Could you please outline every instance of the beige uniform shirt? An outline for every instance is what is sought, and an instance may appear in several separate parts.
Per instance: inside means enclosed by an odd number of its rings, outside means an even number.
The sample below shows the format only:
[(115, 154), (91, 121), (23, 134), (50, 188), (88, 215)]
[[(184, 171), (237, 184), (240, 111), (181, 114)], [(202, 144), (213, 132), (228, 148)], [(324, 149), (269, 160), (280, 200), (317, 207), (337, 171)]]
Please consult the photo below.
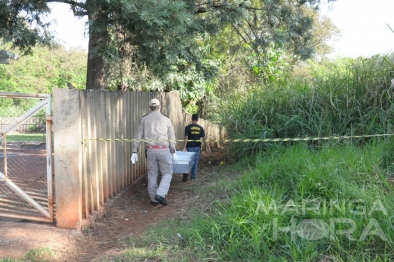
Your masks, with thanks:
[[(174, 130), (171, 122), (169, 118), (163, 115), (158, 111), (152, 111), (150, 114), (143, 116), (139, 125), (135, 138), (137, 140), (145, 140), (146, 145), (149, 146), (157, 145), (160, 146), (168, 146), (172, 155), (175, 151), (176, 140)], [(133, 145), (132, 152), (137, 152), (140, 145), (142, 141), (136, 141)]]

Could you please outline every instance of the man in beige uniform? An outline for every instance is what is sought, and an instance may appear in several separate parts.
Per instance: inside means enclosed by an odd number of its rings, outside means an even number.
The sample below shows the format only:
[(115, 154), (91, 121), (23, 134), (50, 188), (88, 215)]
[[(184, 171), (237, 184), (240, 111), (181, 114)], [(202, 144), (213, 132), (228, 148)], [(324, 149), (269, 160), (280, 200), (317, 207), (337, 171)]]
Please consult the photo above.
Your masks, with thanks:
[[(133, 164), (138, 161), (138, 157), (137, 153), (141, 143), (141, 139), (145, 141), (146, 145), (147, 153), (148, 185), (148, 192), (152, 203), (155, 207), (159, 203), (163, 205), (167, 205), (166, 196), (168, 192), (172, 178), (173, 172), (173, 167), (172, 162), (177, 160), (175, 144), (176, 143), (174, 130), (170, 119), (160, 113), (161, 106), (158, 99), (152, 99), (149, 104), (151, 111), (151, 113), (144, 116), (142, 118), (135, 136), (136, 141), (133, 146), (131, 160)], [(158, 183), (157, 184), (159, 168), (162, 176), (159, 186)]]

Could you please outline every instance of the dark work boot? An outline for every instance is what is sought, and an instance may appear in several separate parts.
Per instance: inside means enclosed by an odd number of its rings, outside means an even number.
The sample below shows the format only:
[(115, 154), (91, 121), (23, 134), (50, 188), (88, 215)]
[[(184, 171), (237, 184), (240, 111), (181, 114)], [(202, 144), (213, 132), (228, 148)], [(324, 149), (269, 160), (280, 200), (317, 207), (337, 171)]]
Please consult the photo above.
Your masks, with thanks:
[(159, 204), (159, 202), (157, 202), (151, 201), (151, 204), (155, 207), (157, 207)]
[(159, 195), (155, 195), (154, 199), (160, 203), (162, 205), (166, 205), (168, 204), (165, 198)]
[(186, 182), (188, 179), (188, 174), (183, 174), (183, 182)]

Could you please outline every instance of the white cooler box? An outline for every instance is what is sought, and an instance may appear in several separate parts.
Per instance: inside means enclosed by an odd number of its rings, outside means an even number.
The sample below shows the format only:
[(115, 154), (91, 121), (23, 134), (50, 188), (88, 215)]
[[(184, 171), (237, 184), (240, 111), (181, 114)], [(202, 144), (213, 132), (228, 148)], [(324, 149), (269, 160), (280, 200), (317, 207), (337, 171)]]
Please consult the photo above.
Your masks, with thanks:
[(178, 161), (174, 162), (173, 163), (173, 172), (174, 174), (178, 173), (185, 174), (189, 173), (194, 163), (194, 158), (195, 152), (190, 152), (176, 151), (176, 153), (178, 157)]

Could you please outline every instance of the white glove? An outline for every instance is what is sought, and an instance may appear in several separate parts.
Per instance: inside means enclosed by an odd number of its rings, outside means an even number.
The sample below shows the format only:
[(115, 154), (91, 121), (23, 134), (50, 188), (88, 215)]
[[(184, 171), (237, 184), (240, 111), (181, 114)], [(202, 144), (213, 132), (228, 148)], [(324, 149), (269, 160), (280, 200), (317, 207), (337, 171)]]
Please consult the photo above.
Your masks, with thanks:
[(132, 164), (135, 164), (136, 161), (138, 161), (138, 157), (137, 153), (132, 153), (131, 160)]
[(178, 161), (178, 157), (176, 153), (175, 152), (172, 156), (172, 161), (174, 162)]

